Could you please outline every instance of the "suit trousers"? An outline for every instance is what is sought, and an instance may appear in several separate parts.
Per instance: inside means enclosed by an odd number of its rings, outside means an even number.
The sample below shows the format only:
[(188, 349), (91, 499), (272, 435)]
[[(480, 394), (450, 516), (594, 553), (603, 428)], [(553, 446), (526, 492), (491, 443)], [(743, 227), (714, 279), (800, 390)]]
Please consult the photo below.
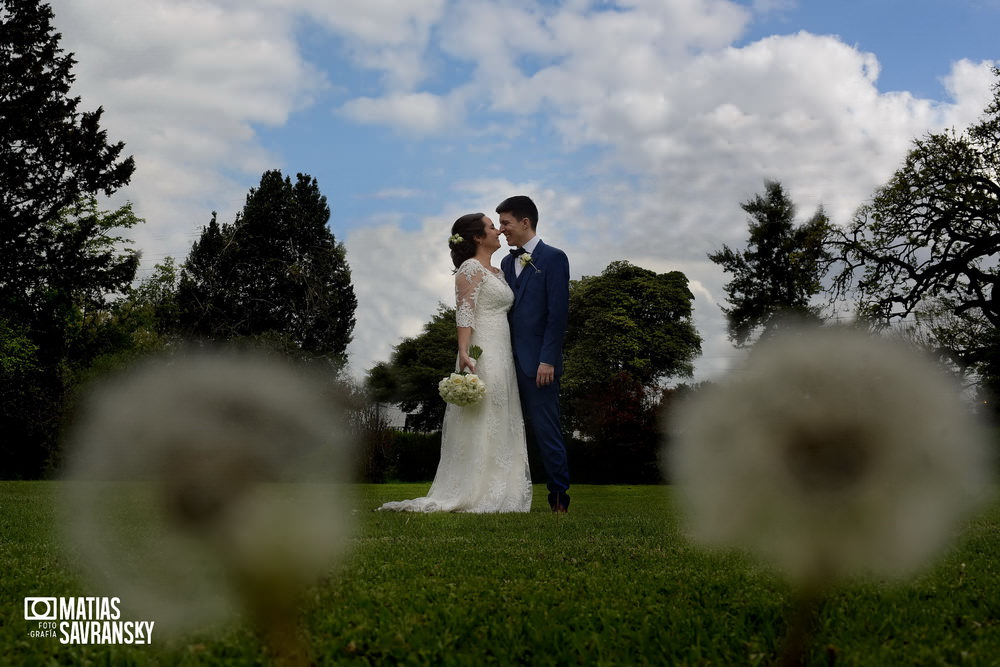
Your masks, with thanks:
[(547, 487), (550, 492), (564, 492), (570, 487), (567, 454), (560, 423), (559, 384), (558, 378), (551, 384), (545, 387), (537, 388), (535, 376), (530, 377), (524, 374), (519, 365), (515, 363), (521, 404), (528, 432), (534, 437), (547, 478)]

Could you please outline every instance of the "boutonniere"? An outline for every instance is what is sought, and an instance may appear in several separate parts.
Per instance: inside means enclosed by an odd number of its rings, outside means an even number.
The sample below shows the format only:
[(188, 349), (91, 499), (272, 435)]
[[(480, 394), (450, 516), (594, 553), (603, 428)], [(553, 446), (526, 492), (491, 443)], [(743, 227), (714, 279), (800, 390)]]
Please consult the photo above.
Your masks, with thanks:
[(533, 259), (531, 254), (526, 252), (519, 257), (522, 268), (530, 265), (536, 272), (541, 273), (541, 272), (534, 263)]

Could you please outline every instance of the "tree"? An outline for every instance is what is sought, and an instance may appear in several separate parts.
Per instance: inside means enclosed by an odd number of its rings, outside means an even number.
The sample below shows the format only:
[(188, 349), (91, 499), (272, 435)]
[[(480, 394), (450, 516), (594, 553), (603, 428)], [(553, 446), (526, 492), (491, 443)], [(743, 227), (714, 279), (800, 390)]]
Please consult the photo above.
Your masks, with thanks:
[(128, 291), (139, 265), (136, 251), (120, 248), (123, 238), (111, 235), (113, 230), (129, 228), (140, 222), (128, 204), (112, 212), (99, 211), (95, 197), (88, 197), (58, 214), (54, 219), (37, 227), (49, 240), (50, 255), (35, 258), (31, 279), (20, 282), (17, 291), (11, 290), (0, 320), (0, 336), (5, 328), (11, 339), (0, 350), (0, 382), (7, 390), (0, 392), (0, 429), (5, 435), (0, 453), (0, 477), (37, 477), (58, 458), (57, 437), (73, 390), (97, 358), (109, 353), (125, 341), (109, 315), (115, 301)]
[(417, 431), (428, 432), (440, 430), (446, 405), (438, 393), (437, 385), (441, 378), (455, 370), (457, 343), (457, 334), (454, 308), (439, 305), (437, 312), (417, 336), (404, 339), (394, 349), (390, 361), (377, 364), (368, 372), (367, 383), (376, 401), (397, 404), (407, 414), (407, 428)]
[(116, 340), (116, 344), (111, 346), (95, 362), (89, 374), (96, 375), (124, 366), (138, 357), (167, 350), (177, 341), (177, 315), (176, 296), (178, 276), (173, 258), (167, 257), (164, 261), (155, 265), (151, 274), (129, 290), (126, 296), (115, 303), (103, 314), (101, 335)]
[(177, 323), (179, 318), (177, 300), (178, 270), (172, 257), (167, 257), (164, 261), (155, 265), (152, 273), (137, 286), (118, 310), (121, 317), (130, 319), (134, 324), (129, 328), (136, 333), (138, 347), (153, 349), (165, 346), (176, 331)]
[[(860, 207), (849, 227), (839, 231), (830, 242), (840, 269), (834, 280), (832, 298), (856, 297), (860, 316), (881, 326), (934, 315), (929, 331), (933, 348), (965, 371), (989, 375), (996, 372), (1000, 349), (996, 330), (1000, 322), (1000, 306), (992, 297), (1000, 278), (996, 261), (1000, 246), (1000, 81), (994, 84), (993, 99), (980, 120), (963, 133), (952, 130), (928, 134), (914, 142), (903, 163), (887, 184), (876, 191), (870, 204)], [(1000, 77), (1000, 68), (994, 68), (994, 74)]]
[(733, 276), (724, 288), (731, 307), (722, 309), (727, 319), (729, 338), (737, 347), (746, 347), (760, 335), (769, 335), (782, 319), (789, 316), (810, 320), (819, 319), (819, 309), (811, 304), (811, 299), (823, 289), (821, 283), (829, 257), (824, 242), (831, 230), (829, 221), (821, 206), (808, 221), (798, 226), (794, 225), (795, 207), (778, 181), (765, 181), (765, 197), (759, 195), (740, 205), (751, 217), (748, 222), (749, 236), (746, 251), (738, 252), (724, 245), (721, 251), (709, 254), (708, 258)]
[(568, 432), (578, 432), (597, 446), (611, 448), (605, 461), (617, 460), (627, 468), (646, 467), (654, 478), (658, 476), (656, 456), (658, 438), (655, 427), (658, 401), (665, 380), (671, 377), (689, 377), (693, 371), (693, 360), (700, 353), (701, 339), (692, 322), (692, 296), (685, 274), (675, 271), (661, 274), (621, 261), (612, 262), (599, 276), (585, 277), (571, 283), (568, 326), (565, 343), (565, 371), (562, 383), (562, 397)]
[(26, 310), (19, 313), (25, 320), (34, 324), (37, 333), (45, 329), (56, 337), (52, 343), (62, 339), (60, 325), (77, 310), (81, 316), (103, 310), (129, 290), (139, 265), (139, 253), (133, 249), (122, 247), (130, 241), (115, 234), (119, 230), (128, 229), (142, 222), (134, 213), (130, 204), (126, 204), (113, 211), (100, 211), (95, 196), (86, 196), (77, 203), (61, 211), (56, 218), (38, 226), (48, 239), (49, 252), (37, 259), (32, 281), (22, 283), (23, 290), (18, 296)]
[(45, 226), (84, 197), (102, 191), (109, 195), (129, 182), (134, 169), (134, 158), (121, 158), (124, 143), (109, 143), (100, 122), (104, 110), (78, 113), (80, 97), (69, 97), (75, 59), (58, 47), (61, 36), (53, 31), (51, 6), (35, 0), (1, 0), (0, 5), (0, 225), (0, 309), (20, 308), (20, 297), (44, 279), (37, 274), (44, 272), (50, 259), (66, 250)]
[[(955, 313), (955, 300), (948, 298), (927, 299), (915, 308), (912, 317), (893, 328), (893, 334), (919, 348), (929, 351), (962, 376), (967, 389), (974, 388), (979, 396), (979, 407), (996, 413), (998, 406), (995, 400), (1000, 389), (1000, 331), (979, 313), (969, 311), (959, 314)], [(971, 350), (980, 350), (973, 363), (965, 362), (965, 355)], [(877, 329), (885, 326), (884, 322), (866, 322)]]
[(568, 325), (565, 342), (565, 376), (561, 386), (571, 393), (603, 382), (617, 373), (625, 373), (650, 388), (672, 376), (689, 376), (693, 369), (693, 360), (700, 352), (700, 338), (692, 323), (692, 295), (685, 275), (677, 271), (659, 274), (623, 261), (614, 261), (598, 276), (590, 276), (571, 282)]
[(232, 224), (219, 225), (214, 215), (193, 247), (181, 271), (177, 301), (182, 328), (185, 334), (208, 340), (258, 339), (307, 356), (326, 358), (341, 366), (346, 360), (346, 349), (352, 337), (357, 303), (343, 245), (338, 243), (327, 225), (331, 212), (315, 178), (299, 173), (295, 183), (276, 170), (263, 173), (259, 187), (249, 191), (245, 205)]

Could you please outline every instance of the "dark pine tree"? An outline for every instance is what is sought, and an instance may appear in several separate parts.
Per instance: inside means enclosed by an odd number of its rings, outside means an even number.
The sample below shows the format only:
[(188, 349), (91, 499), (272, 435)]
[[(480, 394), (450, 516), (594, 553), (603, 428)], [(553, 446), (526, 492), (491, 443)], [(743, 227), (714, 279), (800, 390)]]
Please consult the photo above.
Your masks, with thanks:
[(765, 197), (758, 195), (740, 206), (751, 217), (748, 223), (749, 237), (746, 250), (738, 252), (724, 245), (721, 251), (709, 254), (708, 258), (733, 276), (724, 288), (731, 307), (722, 309), (726, 315), (730, 340), (738, 347), (745, 347), (762, 335), (768, 335), (786, 317), (815, 321), (819, 319), (819, 311), (809, 300), (821, 290), (821, 281), (830, 257), (824, 245), (832, 229), (821, 206), (806, 223), (797, 226), (794, 221), (795, 207), (779, 182), (765, 181)]
[(244, 207), (232, 224), (219, 225), (214, 215), (183, 264), (178, 292), (178, 304), (182, 328), (187, 335), (211, 341), (259, 340), (293, 353), (326, 358), (341, 365), (346, 359), (346, 349), (352, 338), (357, 303), (343, 245), (337, 242), (328, 225), (331, 212), (315, 178), (299, 173), (295, 183), (276, 170), (264, 173), (259, 186), (249, 192)]
[(110, 194), (128, 183), (135, 168), (133, 157), (121, 158), (124, 143), (110, 143), (100, 124), (103, 109), (79, 113), (80, 97), (70, 97), (75, 59), (59, 47), (60, 36), (52, 27), (53, 13), (49, 5), (35, 0), (0, 0), (0, 227), (0, 309), (25, 309), (24, 296), (33, 289), (51, 256), (60, 251), (52, 233), (45, 225), (86, 196), (100, 192)]

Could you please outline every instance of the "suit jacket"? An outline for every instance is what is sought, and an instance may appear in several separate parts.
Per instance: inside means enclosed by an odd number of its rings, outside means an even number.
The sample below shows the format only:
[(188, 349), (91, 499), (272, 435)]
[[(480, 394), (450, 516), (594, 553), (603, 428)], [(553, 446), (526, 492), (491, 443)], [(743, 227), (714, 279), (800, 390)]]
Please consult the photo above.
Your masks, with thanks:
[(568, 321), (569, 262), (565, 252), (539, 241), (531, 255), (532, 261), (523, 268), (520, 277), (515, 276), (515, 261), (521, 260), (508, 254), (501, 262), (501, 268), (515, 295), (514, 303), (508, 314), (515, 357), (523, 373), (531, 377), (535, 376), (539, 363), (554, 365), (557, 376), (562, 373), (563, 363), (562, 349)]

